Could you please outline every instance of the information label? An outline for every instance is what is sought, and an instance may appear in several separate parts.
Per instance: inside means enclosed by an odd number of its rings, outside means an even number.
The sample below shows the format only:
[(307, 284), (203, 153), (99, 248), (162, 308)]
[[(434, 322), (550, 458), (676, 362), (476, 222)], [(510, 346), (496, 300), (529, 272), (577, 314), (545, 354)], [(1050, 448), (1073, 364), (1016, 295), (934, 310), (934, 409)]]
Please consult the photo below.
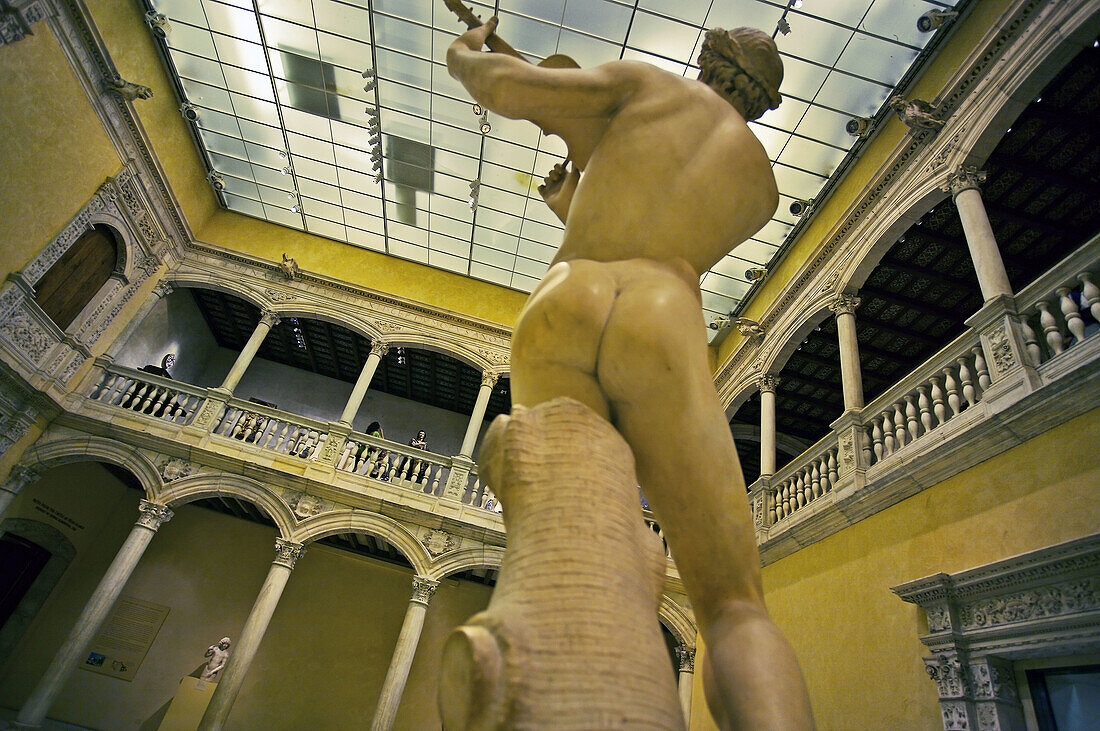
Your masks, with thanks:
[(126, 680), (132, 680), (169, 613), (169, 607), (148, 602), (133, 597), (121, 596), (91, 644), (89, 652), (80, 666), (86, 670)]

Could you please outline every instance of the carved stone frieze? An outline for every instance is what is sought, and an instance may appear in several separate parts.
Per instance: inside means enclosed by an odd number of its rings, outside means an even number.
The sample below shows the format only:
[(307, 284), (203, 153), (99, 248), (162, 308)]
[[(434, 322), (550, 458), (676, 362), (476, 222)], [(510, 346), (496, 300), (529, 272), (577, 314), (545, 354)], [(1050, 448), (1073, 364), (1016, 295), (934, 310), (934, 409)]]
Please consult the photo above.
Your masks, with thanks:
[(694, 665), (696, 652), (695, 648), (688, 647), (684, 645), (679, 645), (676, 649), (676, 653), (680, 672), (694, 672)]
[(836, 315), (846, 314), (849, 315), (854, 315), (856, 308), (861, 304), (861, 300), (857, 295), (845, 293), (839, 295), (834, 302), (829, 305), (829, 309)]
[(196, 464), (177, 458), (172, 458), (165, 461), (160, 467), (160, 474), (165, 483), (169, 483), (188, 476), (194, 473), (198, 468)]
[(285, 497), (288, 504), (299, 519), (306, 519), (322, 512), (326, 509), (327, 505), (321, 498), (304, 493), (291, 493)]
[(987, 172), (972, 166), (960, 166), (948, 179), (942, 189), (945, 192), (951, 193), (953, 197), (966, 190), (973, 189), (978, 189), (987, 177)]
[(434, 556), (439, 556), (443, 554), (454, 550), (459, 546), (454, 536), (442, 530), (426, 530), (422, 538), (422, 543), (429, 553)]
[(0, 327), (0, 336), (11, 344), (33, 363), (40, 363), (45, 356), (59, 341), (45, 328), (31, 317), (26, 311), (16, 310), (10, 314)]
[(277, 303), (281, 303), (295, 300), (297, 298), (295, 294), (285, 291), (268, 288), (264, 290), (265, 296), (271, 301)]
[(1069, 584), (1042, 588), (965, 603), (961, 612), (961, 622), (965, 629), (983, 628), (1058, 616), (1087, 609), (1100, 608), (1100, 580), (1083, 579)]
[(1011, 346), (1005, 326), (999, 325), (986, 332), (993, 364), (996, 374), (1002, 374), (1015, 367), (1017, 362)]

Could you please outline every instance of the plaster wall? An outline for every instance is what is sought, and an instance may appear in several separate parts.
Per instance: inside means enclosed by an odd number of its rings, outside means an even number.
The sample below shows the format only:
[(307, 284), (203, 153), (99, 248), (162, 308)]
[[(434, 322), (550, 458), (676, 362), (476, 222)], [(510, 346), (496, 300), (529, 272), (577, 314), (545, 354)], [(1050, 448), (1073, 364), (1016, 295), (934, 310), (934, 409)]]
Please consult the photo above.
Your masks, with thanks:
[(206, 324), (190, 292), (175, 291), (157, 302), (131, 335), (116, 359), (117, 364), (132, 368), (139, 368), (148, 364), (159, 365), (167, 352), (176, 354), (176, 363), (172, 370), (172, 377), (177, 380), (193, 384), (206, 383), (211, 360), (218, 349), (218, 345)]
[(60, 230), (106, 179), (120, 170), (120, 160), (51, 30), (43, 23), (35, 26), (34, 35), (4, 47), (0, 57), (0, 137), (7, 142), (0, 146), (0, 221), (0, 280), (26, 265)]
[[(918, 637), (927, 631), (920, 609), (897, 598), (889, 587), (938, 572), (956, 572), (1097, 532), (1095, 493), (1100, 480), (1100, 408), (1072, 420), (764, 568), (765, 599), (773, 617), (795, 649), (808, 683), (818, 729), (939, 729), (941, 725), (935, 686), (927, 678), (921, 658), (926, 652)], [(694, 704), (691, 729), (716, 729), (704, 707)], [(695, 700), (702, 699), (701, 674), (696, 674)]]
[[(362, 728), (369, 725), (411, 593), (412, 571), (322, 546), (312, 545), (298, 562), (228, 722), (231, 728)], [(236, 640), (274, 556), (275, 529), (190, 506), (181, 506), (154, 538), (122, 594), (171, 607), (167, 619), (132, 683), (77, 669), (49, 716), (86, 727), (117, 730), (155, 728), (183, 677), (202, 665), (204, 648), (225, 634)], [(0, 705), (16, 710), (29, 693), (133, 524), (139, 496), (97, 465), (84, 462), (55, 469), (24, 493), (9, 515), (34, 518), (35, 498), (84, 525), (77, 533), (59, 526), (76, 543), (77, 556), (0, 673)], [(397, 720), (397, 728), (439, 728), (436, 706), (437, 662), (445, 636), (459, 622), (488, 605), (489, 587), (445, 580), (427, 613), (424, 632)]]

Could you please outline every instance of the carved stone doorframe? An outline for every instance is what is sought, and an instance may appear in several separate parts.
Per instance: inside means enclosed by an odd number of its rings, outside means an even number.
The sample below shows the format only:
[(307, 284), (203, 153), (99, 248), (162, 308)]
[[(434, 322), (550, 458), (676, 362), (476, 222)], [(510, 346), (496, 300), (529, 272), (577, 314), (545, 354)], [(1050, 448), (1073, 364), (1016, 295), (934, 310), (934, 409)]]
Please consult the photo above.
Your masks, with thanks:
[(936, 683), (944, 729), (1023, 729), (1024, 719), (1011, 664), (1017, 660), (1100, 652), (1100, 534), (1095, 534), (953, 574), (939, 573), (891, 588), (903, 600), (920, 606), (927, 616), (928, 633), (919, 638), (932, 654), (924, 659), (926, 673)]

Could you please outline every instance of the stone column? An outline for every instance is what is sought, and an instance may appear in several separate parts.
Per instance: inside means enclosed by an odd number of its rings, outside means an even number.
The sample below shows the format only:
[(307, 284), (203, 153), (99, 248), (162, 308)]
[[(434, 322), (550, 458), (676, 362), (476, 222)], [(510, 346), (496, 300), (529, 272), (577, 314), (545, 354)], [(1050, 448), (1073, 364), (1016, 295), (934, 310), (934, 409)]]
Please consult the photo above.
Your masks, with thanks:
[(679, 695), (685, 716), (685, 726), (690, 727), (693, 682), (694, 670), (695, 648), (690, 648), (684, 645), (677, 646), (676, 652), (679, 663), (678, 686)]
[(140, 516), (99, 584), (95, 589), (65, 641), (55, 655), (49, 667), (19, 712), (16, 722), (18, 726), (33, 728), (40, 727), (50, 708), (79, 662), (84, 659), (89, 644), (98, 631), (149, 543), (161, 524), (171, 519), (173, 513), (168, 507), (142, 499), (140, 503)]
[(40, 478), (40, 474), (32, 468), (17, 464), (12, 467), (6, 480), (0, 487), (0, 520), (2, 520), (7, 509), (16, 496), (28, 485), (34, 483)]
[(144, 301), (139, 309), (112, 343), (110, 347), (105, 351), (104, 356), (113, 360), (121, 351), (131, 336), (159, 301), (173, 292), (174, 288), (171, 283), (161, 280), (153, 288), (148, 298)]
[(275, 313), (266, 309), (262, 314), (261, 318), (254, 331), (238, 356), (233, 366), (221, 385), (221, 390), (231, 393), (239, 382), (271, 328), (278, 324), (280, 317)]
[(275, 546), (276, 556), (226, 665), (199, 725), (199, 731), (207, 731), (223, 728), (275, 610), (295, 563), (305, 552), (305, 545), (277, 538)]
[(460, 451), (461, 455), (468, 458), (472, 457), (473, 450), (488, 406), (488, 402), (499, 375), (485, 371), (482, 375), (481, 385), (473, 411)]
[(845, 411), (862, 409), (864, 405), (861, 370), (854, 312), (861, 300), (853, 294), (841, 294), (830, 307), (836, 318), (839, 344), (843, 398)]
[(389, 348), (387, 344), (379, 340), (374, 340), (371, 344), (371, 348), (368, 356), (341, 416), (339, 422), (350, 428), (355, 417), (363, 401), (381, 359), (387, 352)]
[(1012, 295), (1012, 289), (980, 194), (979, 185), (986, 179), (986, 173), (970, 166), (961, 166), (949, 179), (943, 189), (951, 194), (959, 213), (968, 247), (973, 261), (983, 298), (987, 302), (1001, 295)]
[(421, 633), (428, 605), (438, 586), (438, 582), (417, 576), (413, 580), (413, 593), (399, 635), (395, 649), (387, 672), (371, 726), (372, 731), (388, 731), (392, 729)]
[(758, 383), (761, 404), (760, 431), (760, 473), (762, 477), (774, 474), (776, 463), (776, 425), (775, 402), (775, 390), (778, 384), (778, 378), (770, 373), (761, 377)]

